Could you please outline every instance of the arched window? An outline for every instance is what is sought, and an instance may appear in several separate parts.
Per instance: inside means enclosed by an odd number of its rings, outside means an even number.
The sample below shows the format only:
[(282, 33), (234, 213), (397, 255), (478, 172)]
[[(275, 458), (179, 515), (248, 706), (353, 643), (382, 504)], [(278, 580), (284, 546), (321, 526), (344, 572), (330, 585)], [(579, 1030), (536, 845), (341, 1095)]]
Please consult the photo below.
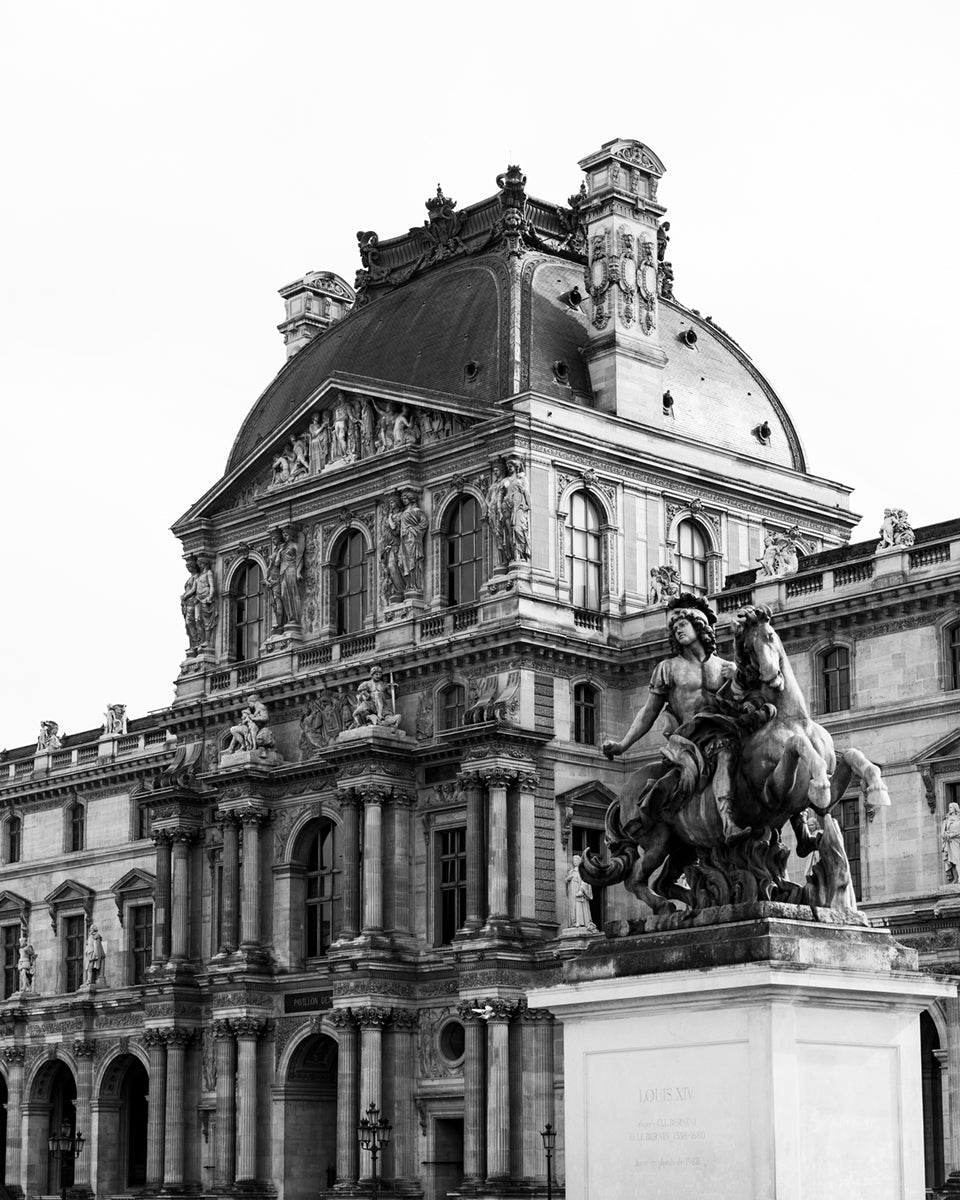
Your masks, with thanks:
[(834, 647), (824, 652), (820, 659), (823, 706), (823, 712), (830, 713), (844, 710), (850, 708), (850, 653), (846, 647)]
[(584, 491), (574, 492), (570, 499), (570, 510), (566, 526), (567, 570), (570, 587), (571, 602), (577, 608), (596, 612), (600, 610), (602, 579), (602, 555), (601, 516), (596, 504)]
[(580, 683), (574, 686), (574, 741), (579, 744), (590, 745), (596, 745), (597, 731), (598, 694), (596, 687), (586, 683)]
[(362, 631), (367, 611), (366, 548), (363, 536), (357, 529), (346, 533), (337, 551), (334, 564), (336, 607), (336, 628), (338, 634), (350, 634)]
[(21, 862), (22, 835), (22, 820), (18, 815), (14, 814), (9, 817), (6, 828), (6, 862), (10, 864)]
[(67, 848), (69, 852), (79, 852), (85, 849), (85, 806), (78, 801), (69, 806), (67, 810)]
[(707, 544), (701, 529), (694, 521), (685, 520), (679, 523), (677, 531), (677, 549), (678, 569), (683, 590), (699, 595), (705, 595), (707, 591)]
[(239, 571), (234, 584), (232, 599), (233, 648), (235, 660), (239, 662), (248, 662), (258, 658), (263, 637), (264, 617), (263, 575), (259, 565), (249, 561)]
[(305, 952), (307, 957), (316, 957), (326, 954), (341, 926), (341, 870), (338, 826), (333, 821), (323, 820), (312, 839), (308, 844), (306, 861)]
[(473, 496), (467, 495), (459, 499), (454, 505), (446, 526), (444, 549), (446, 574), (446, 598), (449, 605), (471, 604), (476, 602), (479, 596), (481, 565), (481, 521), (479, 504)]
[(960, 622), (951, 626), (947, 631), (947, 686), (952, 689), (960, 689)]
[(438, 697), (437, 713), (438, 719), (437, 723), (439, 731), (446, 731), (458, 729), (463, 723), (466, 704), (466, 690), (462, 685), (452, 684), (442, 690)]

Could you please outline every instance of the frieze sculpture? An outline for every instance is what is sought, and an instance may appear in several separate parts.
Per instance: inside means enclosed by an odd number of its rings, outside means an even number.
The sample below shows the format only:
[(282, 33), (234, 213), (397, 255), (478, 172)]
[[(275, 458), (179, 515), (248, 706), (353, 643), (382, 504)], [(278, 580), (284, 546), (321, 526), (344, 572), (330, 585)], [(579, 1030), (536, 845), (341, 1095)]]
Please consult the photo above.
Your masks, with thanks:
[(43, 720), (40, 724), (40, 729), (37, 742), (37, 752), (41, 753), (59, 750), (62, 744), (57, 721)]
[(248, 704), (241, 712), (238, 724), (230, 728), (230, 741), (226, 750), (227, 755), (242, 752), (257, 753), (262, 757), (275, 748), (275, 741), (273, 733), (269, 727), (269, 713), (267, 707), (258, 694), (254, 692), (248, 696)]
[[(847, 910), (857, 909), (840, 828), (830, 812), (841, 800), (852, 777), (858, 777), (868, 803), (877, 806), (891, 803), (878, 768), (855, 748), (836, 754), (830, 734), (813, 721), (766, 606), (746, 606), (737, 613), (734, 662), (721, 661), (715, 652), (715, 614), (707, 601), (684, 592), (666, 606), (672, 655), (655, 669), (648, 698), (621, 742), (605, 741), (602, 748), (608, 758), (620, 754), (642, 736), (665, 708), (670, 718), (670, 732), (659, 762), (635, 770), (606, 814), (607, 864), (587, 850), (579, 870), (594, 887), (621, 882), (657, 914), (692, 912), (733, 903), (770, 900)], [(779, 833), (788, 820), (796, 836), (798, 853), (805, 858), (815, 849), (821, 857), (803, 885), (790, 882), (784, 870), (788, 854)], [(810, 837), (802, 817), (811, 806), (824, 826), (818, 838)]]
[(941, 852), (947, 883), (960, 883), (960, 805), (956, 802), (950, 802), (944, 819), (941, 825)]
[(681, 579), (680, 574), (676, 567), (668, 565), (650, 568), (650, 604), (659, 604), (679, 595), (681, 586)]
[[(322, 687), (320, 694), (306, 705), (300, 714), (300, 748), (302, 753), (307, 753), (311, 750), (322, 749), (331, 744), (345, 727), (343, 723), (339, 706), (334, 697), (326, 687)], [(352, 723), (352, 709), (349, 719)]]
[(909, 547), (914, 545), (915, 535), (905, 510), (898, 508), (885, 508), (884, 513), (884, 519), (880, 531), (881, 539), (877, 547), (878, 552), (893, 547)]
[(389, 684), (384, 680), (382, 667), (378, 664), (371, 666), (370, 677), (358, 686), (351, 722), (352, 728), (365, 728), (371, 726), (380, 726), (396, 730), (402, 717), (396, 712), (396, 695), (392, 675)]
[(785, 576), (797, 572), (799, 555), (804, 551), (799, 537), (800, 531), (796, 525), (787, 531), (768, 530), (765, 534), (763, 554), (759, 560), (759, 576), (765, 578)]
[(127, 734), (126, 704), (108, 704), (105, 711), (103, 732), (105, 736), (123, 736)]

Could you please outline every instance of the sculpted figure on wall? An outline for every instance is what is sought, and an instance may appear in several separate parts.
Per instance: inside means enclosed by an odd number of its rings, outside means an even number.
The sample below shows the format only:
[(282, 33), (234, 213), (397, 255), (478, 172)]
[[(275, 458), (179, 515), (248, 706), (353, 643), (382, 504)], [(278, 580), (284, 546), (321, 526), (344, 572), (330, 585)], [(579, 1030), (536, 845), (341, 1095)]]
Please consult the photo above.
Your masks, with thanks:
[(297, 526), (289, 524), (281, 527), (281, 536), (274, 553), (278, 581), (277, 586), (283, 625), (300, 625), (302, 613), (302, 586), (305, 540)]
[(675, 567), (668, 565), (650, 568), (650, 603), (655, 604), (663, 603), (680, 594), (681, 580), (679, 572)]
[(329, 461), (332, 432), (329, 413), (324, 411), (322, 419), (320, 413), (314, 413), (308, 428), (308, 432), (310, 444), (310, 465), (312, 473), (320, 473)]
[(498, 566), (505, 566), (509, 563), (507, 542), (503, 530), (503, 517), (501, 509), (504, 471), (500, 460), (495, 460), (491, 465), (491, 476), (486, 495), (486, 505), (484, 517), (490, 529), (496, 551)]
[(401, 519), (402, 503), (399, 494), (393, 493), (388, 497), (386, 510), (381, 521), (379, 555), (381, 566), (381, 589), (384, 602), (388, 605), (403, 600), (404, 580), (400, 565), (401, 547)]
[(230, 728), (230, 741), (227, 747), (227, 753), (262, 751), (273, 749), (275, 745), (274, 735), (269, 728), (269, 711), (257, 692), (252, 692), (248, 698), (248, 704), (241, 712), (238, 724)]
[(37, 747), (37, 752), (50, 752), (61, 748), (61, 739), (59, 735), (59, 728), (57, 722), (49, 720), (45, 720), (40, 722), (40, 731), (38, 736)]
[(882, 550), (896, 546), (910, 547), (914, 545), (915, 535), (905, 510), (898, 508), (885, 508), (884, 513), (884, 520), (879, 532), (882, 537), (876, 549)]
[(280, 631), (283, 627), (284, 621), (284, 613), (281, 589), (281, 575), (280, 556), (283, 543), (282, 531), (280, 527), (275, 527), (270, 534), (271, 543), (269, 560), (265, 577), (265, 584), (268, 592), (271, 614), (271, 631), (275, 633)]
[[(300, 718), (300, 750), (305, 753), (312, 749), (320, 749), (329, 745), (344, 728), (339, 707), (334, 698), (326, 688), (322, 687), (320, 694), (302, 710)], [(352, 724), (352, 709), (349, 716)]]
[(34, 990), (36, 954), (24, 931), (18, 942), (18, 959), (17, 964), (19, 988), (21, 992)]
[(947, 883), (960, 883), (960, 804), (951, 801), (941, 827), (941, 851)]
[(212, 567), (212, 560), (204, 555), (197, 555), (198, 568), (195, 590), (195, 619), (198, 635), (197, 649), (214, 648), (214, 636), (218, 619), (216, 583)]
[[(683, 914), (747, 900), (762, 899), (847, 910), (857, 908), (840, 827), (831, 815), (853, 777), (860, 777), (868, 803), (877, 806), (890, 803), (879, 769), (855, 748), (836, 754), (829, 732), (813, 721), (767, 608), (748, 604), (737, 614), (734, 663), (721, 660), (715, 654), (715, 614), (706, 601), (685, 592), (667, 604), (672, 656), (654, 669), (647, 701), (620, 742), (606, 741), (602, 748), (609, 758), (622, 753), (647, 732), (664, 709), (669, 716), (668, 737), (659, 763), (643, 766), (629, 777), (618, 799), (608, 809), (606, 827), (609, 859), (606, 864), (587, 851), (579, 871), (595, 887), (621, 881), (656, 913)], [(804, 884), (793, 884), (784, 873), (786, 856), (779, 831), (790, 821), (801, 857), (816, 850), (820, 857)], [(812, 837), (802, 817), (808, 807), (819, 817), (823, 829)]]
[(781, 577), (795, 573), (798, 567), (798, 559), (802, 550), (799, 527), (795, 526), (787, 531), (767, 530), (764, 536), (764, 547), (762, 557), (757, 560), (759, 564), (759, 573), (761, 577)]
[(572, 864), (566, 876), (566, 884), (569, 909), (569, 928), (583, 928), (586, 932), (598, 932), (591, 915), (590, 904), (593, 898), (593, 888), (580, 874), (581, 855), (573, 855)]
[(395, 689), (391, 678), (389, 686), (384, 678), (382, 668), (375, 663), (371, 669), (370, 677), (359, 685), (351, 721), (352, 727), (381, 726), (395, 728), (399, 725), (400, 717), (396, 712)]
[(500, 506), (503, 536), (505, 541), (505, 551), (508, 562), (528, 562), (530, 558), (529, 529), (530, 519), (530, 501), (524, 473), (523, 459), (516, 455), (506, 458), (507, 475), (502, 484), (502, 494)]
[(108, 704), (105, 711), (103, 732), (105, 736), (123, 736), (127, 734), (126, 704)]
[(401, 492), (402, 509), (399, 515), (399, 532), (400, 536), (399, 557), (399, 570), (402, 577), (405, 591), (423, 591), (423, 579), (424, 547), (428, 520), (424, 511), (419, 505), (419, 494), (415, 489), (407, 488)]
[(102, 977), (105, 961), (105, 954), (101, 934), (98, 926), (94, 924), (90, 926), (85, 948), (85, 971), (84, 982), (91, 986), (95, 985)]
[(188, 639), (188, 647), (191, 652), (197, 648), (200, 640), (200, 634), (196, 618), (196, 589), (199, 566), (195, 556), (189, 556), (186, 561), (189, 573), (181, 598), (181, 609)]

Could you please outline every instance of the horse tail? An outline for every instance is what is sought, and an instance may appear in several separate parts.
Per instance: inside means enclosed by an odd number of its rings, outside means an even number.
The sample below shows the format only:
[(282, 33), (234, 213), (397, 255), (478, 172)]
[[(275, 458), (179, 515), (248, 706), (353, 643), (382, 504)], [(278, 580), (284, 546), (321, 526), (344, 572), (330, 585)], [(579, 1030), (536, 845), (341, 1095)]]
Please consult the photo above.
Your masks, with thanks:
[(619, 798), (609, 804), (605, 821), (605, 838), (607, 845), (607, 857), (605, 862), (587, 848), (583, 854), (580, 866), (580, 875), (587, 882), (596, 887), (609, 887), (626, 879), (639, 858), (638, 844), (622, 827)]

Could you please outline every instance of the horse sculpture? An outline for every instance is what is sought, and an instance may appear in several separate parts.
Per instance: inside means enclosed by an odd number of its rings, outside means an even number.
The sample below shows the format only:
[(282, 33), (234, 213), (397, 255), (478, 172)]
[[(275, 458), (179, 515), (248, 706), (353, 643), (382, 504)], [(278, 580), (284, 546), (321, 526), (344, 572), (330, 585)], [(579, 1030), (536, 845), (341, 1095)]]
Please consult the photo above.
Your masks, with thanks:
[[(607, 862), (587, 852), (579, 870), (594, 887), (621, 882), (658, 914), (682, 905), (695, 911), (711, 906), (769, 899), (839, 909), (856, 909), (841, 832), (831, 813), (856, 775), (869, 804), (877, 806), (891, 803), (879, 769), (855, 748), (836, 754), (830, 734), (812, 719), (767, 607), (756, 605), (738, 611), (735, 641), (736, 678), (721, 689), (711, 710), (701, 713), (669, 739), (662, 761), (636, 770), (606, 814)], [(732, 842), (725, 832), (711, 784), (702, 787), (704, 775), (695, 733), (703, 725), (730, 732), (738, 744), (731, 814), (745, 835)], [(792, 824), (801, 856), (816, 850), (820, 856), (803, 886), (790, 882), (784, 870), (788, 852), (779, 835), (787, 820)], [(659, 804), (654, 821), (640, 817), (644, 799), (654, 788), (659, 795), (687, 797), (683, 802)], [(808, 807), (818, 815), (823, 829), (811, 835), (803, 818)]]

